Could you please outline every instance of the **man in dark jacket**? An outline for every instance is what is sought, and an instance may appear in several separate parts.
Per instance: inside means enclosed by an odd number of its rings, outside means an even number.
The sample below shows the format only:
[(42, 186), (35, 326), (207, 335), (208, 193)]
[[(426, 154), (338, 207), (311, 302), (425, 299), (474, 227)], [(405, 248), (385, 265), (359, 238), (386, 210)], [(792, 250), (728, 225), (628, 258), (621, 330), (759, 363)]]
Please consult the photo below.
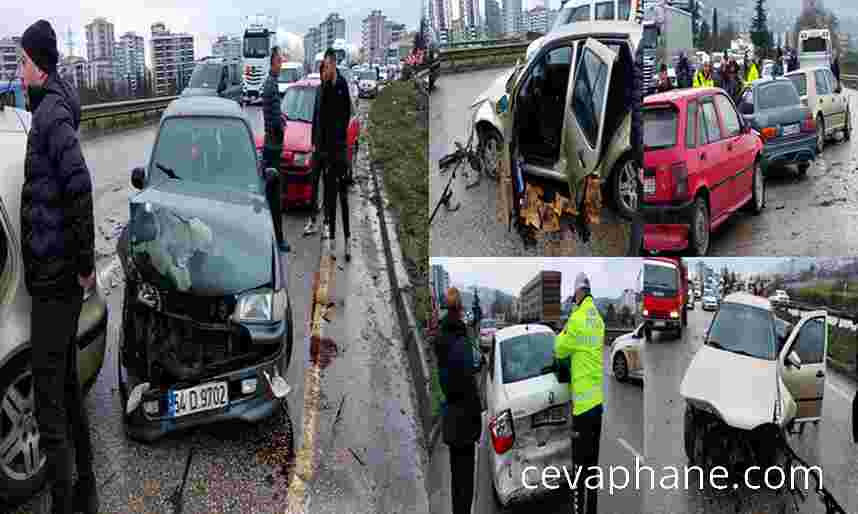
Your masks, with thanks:
[[(84, 294), (95, 287), (92, 181), (81, 150), (77, 134), (81, 113), (78, 95), (57, 73), (58, 52), (55, 32), (47, 21), (39, 20), (27, 29), (22, 36), (21, 75), (27, 93), (32, 122), (28, 137), (21, 201), (21, 232), (25, 283), (32, 299), (31, 316), (31, 355), (34, 380), (36, 414), (40, 432), (40, 445), (47, 458), (47, 472), (52, 494), (42, 497), (43, 501), (52, 500), (52, 512), (71, 514), (74, 510), (92, 514), (98, 513), (98, 497), (92, 463), (92, 452), (87, 414), (83, 404), (77, 368), (77, 352), (75, 343)], [(75, 465), (78, 477), (77, 486), (72, 483)], [(43, 502), (41, 511), (48, 512)], [(72, 461), (72, 448), (76, 458)]]
[(282, 229), (281, 192), (281, 184), (280, 161), (283, 147), (284, 129), (281, 113), (281, 98), (278, 87), (278, 79), (281, 67), (281, 58), (279, 48), (274, 46), (271, 53), (270, 72), (263, 87), (262, 99), (265, 134), (263, 153), (263, 160), (265, 168), (272, 168), (277, 171), (270, 177), (266, 177), (266, 192), (272, 215), (278, 246), (281, 252), (286, 252), (288, 249)]
[(835, 54), (834, 58), (832, 62), (831, 69), (832, 73), (837, 81), (837, 85), (840, 85), (840, 72), (839, 59), (839, 55)]
[(739, 68), (737, 63), (732, 59), (726, 62), (722, 67), (724, 73), (722, 75), (723, 77), (722, 82), (720, 87), (729, 95), (736, 105), (738, 105), (742, 91), (742, 84), (738, 75), (739, 73)]
[(682, 52), (679, 58), (676, 69), (677, 83), (677, 87), (681, 89), (692, 87), (692, 75), (689, 62), (685, 52)]
[(460, 294), (456, 288), (450, 288), (446, 295), (448, 314), (441, 322), (439, 337), (435, 347), (441, 379), (442, 390), (446, 399), (446, 411), (443, 415), (442, 422), (443, 441), (449, 446), (450, 456), (453, 514), (470, 514), (474, 488), (475, 444), (481, 434), (481, 406), (474, 376), (474, 364), (473, 347), (468, 341), (466, 324), (462, 321), (463, 308)]
[(341, 208), (345, 243), (345, 259), (350, 261), (350, 237), (346, 179), (347, 167), (347, 129), (352, 113), (352, 106), (348, 83), (337, 71), (336, 53), (330, 47), (324, 54), (322, 73), (322, 84), (317, 95), (315, 107), (312, 139), (316, 154), (315, 160), (324, 172), (324, 195), (325, 226), (323, 237), (328, 236), (331, 254), (335, 255), (336, 243), (336, 202), (338, 194)]

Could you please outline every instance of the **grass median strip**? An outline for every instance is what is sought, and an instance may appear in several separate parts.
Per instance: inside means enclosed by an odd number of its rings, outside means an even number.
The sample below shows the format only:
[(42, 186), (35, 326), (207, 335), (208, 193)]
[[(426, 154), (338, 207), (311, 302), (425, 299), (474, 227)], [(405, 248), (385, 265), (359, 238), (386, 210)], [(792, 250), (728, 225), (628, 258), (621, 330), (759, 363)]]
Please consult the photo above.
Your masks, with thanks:
[(424, 327), (430, 310), (428, 283), (428, 171), (427, 158), (428, 136), (428, 118), (427, 99), (421, 98), (412, 81), (395, 81), (386, 86), (374, 101), (369, 114), (368, 135), (371, 145), (373, 163), (381, 172), (385, 190), (398, 219), (397, 233), (411, 281), (415, 289), (415, 317)]

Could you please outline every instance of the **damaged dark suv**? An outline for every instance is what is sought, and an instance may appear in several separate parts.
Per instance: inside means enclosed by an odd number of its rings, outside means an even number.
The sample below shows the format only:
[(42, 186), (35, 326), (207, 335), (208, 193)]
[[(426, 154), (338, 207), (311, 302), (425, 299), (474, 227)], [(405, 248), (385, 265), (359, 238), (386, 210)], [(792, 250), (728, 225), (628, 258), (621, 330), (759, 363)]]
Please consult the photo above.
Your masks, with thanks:
[(271, 214), (264, 196), (268, 170), (262, 170), (255, 151), (250, 124), (237, 104), (220, 98), (194, 97), (175, 100), (163, 114), (147, 167), (132, 170), (132, 185), (140, 191), (130, 197), (130, 220), (116, 248), (126, 277), (118, 357), (119, 383), (126, 430), (132, 438), (150, 441), (175, 430), (230, 419), (256, 422), (281, 410), (290, 388), (283, 377), (289, 367), (293, 337), (291, 308), (286, 283), (286, 260), (277, 249)]

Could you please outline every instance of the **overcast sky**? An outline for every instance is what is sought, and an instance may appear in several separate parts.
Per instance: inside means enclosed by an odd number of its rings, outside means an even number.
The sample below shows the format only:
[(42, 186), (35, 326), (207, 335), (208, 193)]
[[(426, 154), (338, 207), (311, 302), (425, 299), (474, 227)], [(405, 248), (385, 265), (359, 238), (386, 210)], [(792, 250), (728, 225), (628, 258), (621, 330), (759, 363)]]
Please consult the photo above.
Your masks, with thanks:
[(188, 32), (195, 35), (195, 57), (211, 55), (211, 45), (221, 33), (240, 34), (244, 17), (260, 13), (279, 17), (279, 28), (302, 36), (311, 26), (317, 26), (332, 12), (338, 13), (346, 22), (346, 35), (349, 42), (360, 47), (361, 21), (375, 9), (380, 9), (387, 18), (406, 25), (408, 31), (418, 28), (420, 13), (420, 0), (360, 0), (282, 1), (262, 0), (247, 3), (222, 0), (185, 0), (181, 3), (165, 0), (120, 1), (110, 0), (82, 0), (68, 4), (59, 1), (43, 2), (34, 8), (27, 2), (11, 0), (0, 3), (0, 37), (20, 36), (29, 25), (40, 18), (48, 19), (57, 33), (62, 52), (66, 53), (66, 31), (70, 27), (75, 34), (76, 54), (85, 58), (85, 25), (98, 15), (113, 23), (116, 38), (127, 31), (134, 31), (145, 38), (147, 64), (149, 60), (149, 37), (151, 24), (162, 20), (171, 32)]
[[(573, 294), (574, 280), (577, 273), (582, 271), (588, 274), (594, 296), (599, 297), (618, 297), (626, 287), (634, 290), (642, 259), (637, 258), (433, 258), (430, 264), (441, 264), (450, 274), (451, 284), (470, 287), (475, 285), (498, 289), (517, 297), (523, 286), (539, 272), (543, 270), (561, 271), (563, 273), (561, 294), (564, 299)], [(770, 269), (786, 259), (761, 257), (759, 258), (710, 258), (702, 259), (711, 267), (718, 270), (725, 266), (732, 271), (744, 273), (760, 272)], [(699, 259), (687, 259), (687, 263), (691, 265)]]

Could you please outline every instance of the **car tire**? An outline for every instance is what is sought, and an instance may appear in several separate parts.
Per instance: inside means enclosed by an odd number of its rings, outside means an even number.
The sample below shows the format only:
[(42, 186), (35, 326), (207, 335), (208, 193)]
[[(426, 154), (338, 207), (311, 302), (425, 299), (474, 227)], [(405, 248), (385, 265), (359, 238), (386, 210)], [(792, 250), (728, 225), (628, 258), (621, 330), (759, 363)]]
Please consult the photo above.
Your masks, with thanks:
[(651, 326), (647, 325), (644, 328), (645, 341), (650, 342), (652, 341), (652, 331)]
[(684, 440), (684, 447), (686, 455), (690, 464), (697, 464), (696, 445), (696, 441), (698, 436), (695, 415), (694, 417), (693, 407), (686, 404), (684, 416), (684, 430), (683, 434)]
[(610, 192), (611, 200), (618, 212), (620, 216), (626, 219), (633, 219), (638, 209), (639, 203), (637, 181), (637, 170), (634, 162), (629, 155), (622, 156), (615, 166), (610, 181)]
[(817, 154), (820, 155), (823, 153), (825, 142), (825, 123), (823, 118), (820, 113), (817, 117), (817, 139), (816, 143), (817, 149)]
[(759, 159), (756, 159), (753, 165), (753, 174), (751, 208), (751, 212), (755, 215), (759, 215), (765, 206), (766, 200), (766, 186)]
[(618, 351), (614, 356), (612, 364), (612, 370), (617, 381), (622, 382), (627, 381), (628, 377), (628, 363), (622, 351)]
[(708, 253), (710, 242), (710, 231), (709, 212), (707, 202), (703, 196), (698, 196), (695, 201), (692, 222), (690, 226), (690, 240), (689, 249), (697, 256), (704, 256)]
[(483, 167), (482, 171), (488, 176), (492, 178), (497, 178), (497, 174), (499, 154), (502, 141), (500, 134), (493, 128), (488, 128), (483, 130), (480, 139), (478, 154)]
[(804, 163), (800, 163), (797, 165), (798, 173), (799, 177), (805, 177), (809, 168), (810, 164), (809, 162), (802, 162)]
[(849, 141), (851, 137), (851, 112), (847, 107), (846, 116), (846, 122), (845, 127), (843, 130), (843, 141)]
[[(0, 463), (0, 499), (13, 504), (23, 501), (33, 496), (42, 486), (46, 477), (47, 468), (45, 464), (47, 458), (39, 452), (40, 462), (35, 470), (14, 470), (8, 469), (5, 463)], [(7, 364), (0, 373), (0, 404), (4, 403), (13, 386), (15, 386), (17, 397), (21, 395), (20, 386), (29, 387), (30, 392), (24, 400), (23, 407), (28, 416), (35, 416), (34, 405), (33, 377), (28, 353), (20, 354)], [(14, 423), (21, 419), (11, 420), (7, 411), (3, 410), (0, 414), (0, 442), (4, 442), (12, 433)], [(16, 430), (20, 443), (38, 444), (38, 426), (36, 421), (29, 433)]]

